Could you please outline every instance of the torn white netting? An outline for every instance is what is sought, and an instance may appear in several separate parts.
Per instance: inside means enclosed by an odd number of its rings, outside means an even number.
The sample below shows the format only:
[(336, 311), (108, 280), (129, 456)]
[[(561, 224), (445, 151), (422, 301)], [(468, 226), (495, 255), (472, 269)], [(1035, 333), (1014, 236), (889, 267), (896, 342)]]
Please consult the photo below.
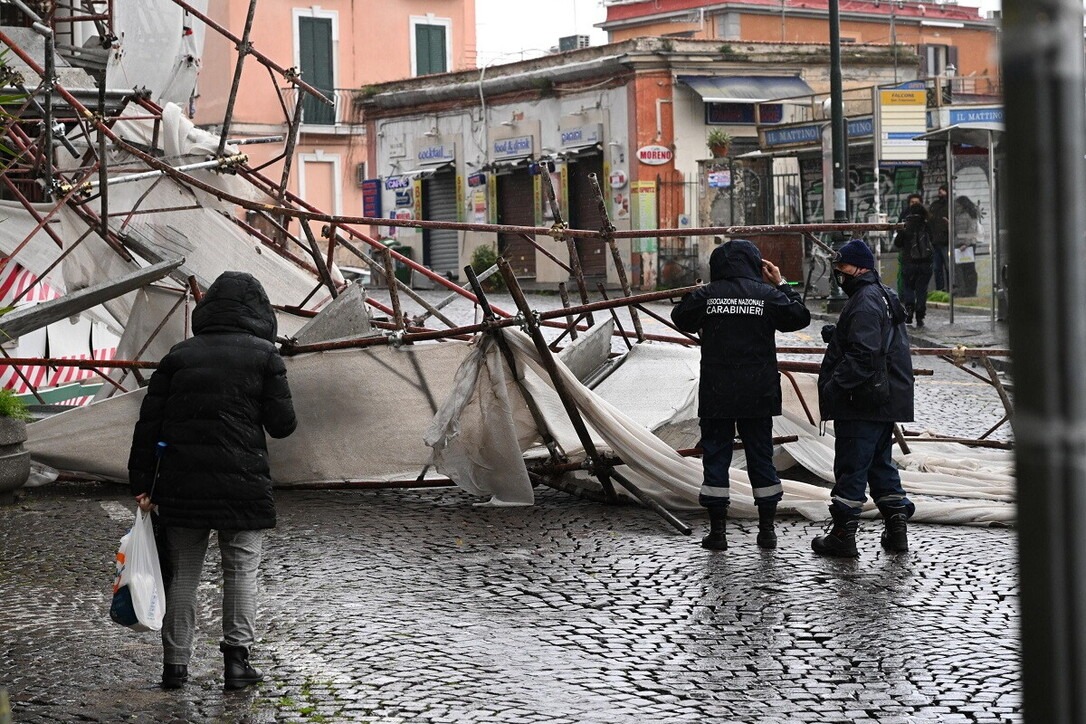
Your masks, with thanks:
[[(906, 488), (918, 508), (914, 520), (958, 524), (1011, 523), (1014, 519), (1014, 486), (1010, 455), (949, 443), (929, 453), (916, 452), (898, 459)], [(626, 461), (623, 471), (633, 483), (670, 509), (695, 509), (702, 476), (701, 460), (682, 457), (639, 421), (578, 382), (562, 364), (558, 364), (559, 376), (590, 428), (595, 444)], [(820, 436), (803, 411), (796, 392), (785, 385), (785, 415), (775, 419), (775, 435), (797, 434), (799, 441), (783, 445), (791, 458), (821, 477), (832, 481), (833, 436)], [(534, 346), (525, 334), (509, 329), (504, 333), (516, 355), (518, 366), (529, 365), (537, 374), (525, 376), (527, 385), (563, 450), (572, 457), (584, 456), (579, 444), (569, 439), (570, 431), (553, 389), (540, 383), (545, 378)], [(785, 479), (781, 512), (796, 512), (816, 521), (827, 517), (828, 488)], [(507, 448), (504, 452), (488, 451), (486, 479), (503, 480), (501, 495), (509, 496), (512, 479), (526, 486), (523, 458)], [(744, 470), (732, 468), (732, 516), (756, 517), (749, 480)], [(645, 377), (644, 370), (628, 361), (612, 374), (638, 376), (640, 396), (626, 398), (644, 416), (659, 418), (645, 398), (652, 398), (655, 379)], [(462, 380), (492, 381), (495, 377), (479, 375), (479, 367), (502, 363), (496, 347), (488, 347), (465, 360)], [(687, 369), (683, 361), (698, 351), (660, 345), (653, 358), (672, 356), (671, 370)], [(690, 414), (692, 399), (688, 391), (671, 387), (673, 412)], [(798, 376), (808, 407), (817, 410), (817, 396), (811, 376)], [(486, 401), (487, 394), (461, 389), (458, 400)], [(480, 474), (473, 472), (471, 492), (486, 495), (497, 494), (496, 489), (479, 489)], [(629, 382), (611, 381), (612, 390), (629, 390)], [(462, 414), (479, 415), (469, 405), (457, 405)], [(451, 468), (443, 471), (455, 480), (463, 473)], [(478, 452), (466, 451), (460, 459), (470, 460)], [(867, 515), (874, 515), (874, 504), (868, 502)], [(504, 472), (492, 468), (504, 459)], [(529, 438), (522, 430), (517, 437), (522, 440)], [(515, 437), (511, 432), (502, 438), (508, 441)], [(672, 375), (670, 383), (685, 376)]]

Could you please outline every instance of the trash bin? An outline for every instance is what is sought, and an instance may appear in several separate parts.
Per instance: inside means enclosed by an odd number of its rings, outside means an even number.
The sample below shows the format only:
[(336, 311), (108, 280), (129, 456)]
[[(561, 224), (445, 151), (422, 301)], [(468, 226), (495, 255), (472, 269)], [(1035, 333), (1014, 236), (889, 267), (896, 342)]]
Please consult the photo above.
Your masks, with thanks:
[[(393, 258), (393, 268), (395, 277), (403, 283), (410, 285), (412, 268), (408, 265), (399, 259)], [(401, 244), (394, 239), (389, 238), (381, 240), (384, 245), (394, 252), (410, 259), (412, 258), (412, 248)], [(384, 269), (384, 261), (383, 256), (374, 250), (375, 261), (380, 265), (380, 270)], [(382, 279), (384, 275), (380, 275)]]

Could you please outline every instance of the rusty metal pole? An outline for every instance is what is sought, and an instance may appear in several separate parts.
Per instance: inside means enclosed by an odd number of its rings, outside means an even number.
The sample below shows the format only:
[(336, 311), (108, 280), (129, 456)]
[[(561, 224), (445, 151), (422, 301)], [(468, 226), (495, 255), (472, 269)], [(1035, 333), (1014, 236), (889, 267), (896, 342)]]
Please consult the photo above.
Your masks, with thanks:
[(384, 269), (386, 280), (386, 285), (389, 292), (391, 305), (393, 310), (394, 322), (401, 332), (405, 331), (405, 322), (397, 289), (393, 258), (391, 252), (386, 248), (383, 253)]
[[(568, 292), (568, 288), (565, 282), (559, 282), (559, 292), (563, 308), (567, 309), (570, 308), (570, 301)], [(576, 327), (578, 318), (571, 315), (568, 319), (569, 323), (568, 332), (570, 336), (571, 340), (576, 340), (578, 336)]]
[(227, 101), (227, 105), (220, 133), (220, 138), (216, 156), (223, 156), (238, 92), (240, 86), (245, 59), (252, 49), (252, 45), (250, 41), (250, 35), (256, 12), (257, 0), (250, 0), (249, 7), (241, 40), (236, 45), (238, 56), (231, 88)]
[[(621, 255), (614, 236), (616, 229), (609, 218), (606, 203), (597, 177), (594, 173), (588, 175), (596, 200), (602, 224), (601, 230), (610, 251), (624, 296), (628, 297), (632, 296), (632, 291)], [(636, 309), (632, 305), (629, 310), (637, 339), (639, 343), (645, 340), (643, 328)]]
[[(545, 192), (553, 217), (552, 234), (556, 240), (565, 240), (569, 256), (569, 266), (571, 274), (576, 282), (582, 302), (587, 304), (589, 300), (588, 293), (580, 261), (575, 239), (564, 231), (568, 229), (562, 217), (548, 169), (545, 164), (540, 164), (540, 174)], [(589, 326), (595, 323), (590, 312), (587, 317)]]
[(499, 258), (498, 266), (516, 303), (546, 371), (581, 442), (591, 463), (591, 471), (602, 484), (609, 500), (616, 499), (612, 478), (617, 481), (646, 507), (650, 508), (683, 534), (690, 535), (692, 529), (637, 487), (623, 475), (614, 470), (598, 451), (576, 405), (561, 379), (553, 356), (542, 334), (540, 326), (526, 300), (513, 271), (504, 258)]

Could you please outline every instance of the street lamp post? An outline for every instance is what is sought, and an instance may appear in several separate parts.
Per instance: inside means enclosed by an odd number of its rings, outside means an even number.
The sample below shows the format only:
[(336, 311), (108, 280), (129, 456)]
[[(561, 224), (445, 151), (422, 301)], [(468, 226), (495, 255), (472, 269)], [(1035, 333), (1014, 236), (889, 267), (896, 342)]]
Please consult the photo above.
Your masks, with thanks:
[[(843, 85), (841, 63), (840, 19), (839, 0), (829, 0), (830, 57), (831, 129), (833, 199), (833, 219), (835, 223), (843, 223), (848, 221), (848, 208), (846, 154), (846, 138), (843, 102)], [(827, 312), (839, 312), (844, 305), (846, 297), (831, 277), (830, 292), (826, 307)], [(836, 252), (847, 240), (845, 232), (835, 232), (832, 241), (832, 247)]]

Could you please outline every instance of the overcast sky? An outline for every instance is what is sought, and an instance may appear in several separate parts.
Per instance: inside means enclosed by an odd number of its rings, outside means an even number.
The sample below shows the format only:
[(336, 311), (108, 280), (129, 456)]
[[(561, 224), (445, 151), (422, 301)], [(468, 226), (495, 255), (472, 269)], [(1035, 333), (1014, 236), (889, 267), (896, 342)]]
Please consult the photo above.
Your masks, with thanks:
[[(476, 0), (478, 63), (480, 67), (494, 62), (503, 63), (540, 56), (558, 44), (558, 37), (577, 34), (589, 35), (592, 46), (606, 43), (606, 33), (592, 26), (605, 18), (606, 12), (600, 0)], [(960, 4), (989, 10), (1000, 8), (1000, 0), (961, 0)]]
[(593, 46), (606, 43), (606, 33), (592, 26), (605, 18), (605, 10), (600, 0), (476, 0), (478, 63), (480, 67), (496, 61), (502, 63), (540, 56), (558, 44), (559, 37), (570, 35), (589, 35)]

